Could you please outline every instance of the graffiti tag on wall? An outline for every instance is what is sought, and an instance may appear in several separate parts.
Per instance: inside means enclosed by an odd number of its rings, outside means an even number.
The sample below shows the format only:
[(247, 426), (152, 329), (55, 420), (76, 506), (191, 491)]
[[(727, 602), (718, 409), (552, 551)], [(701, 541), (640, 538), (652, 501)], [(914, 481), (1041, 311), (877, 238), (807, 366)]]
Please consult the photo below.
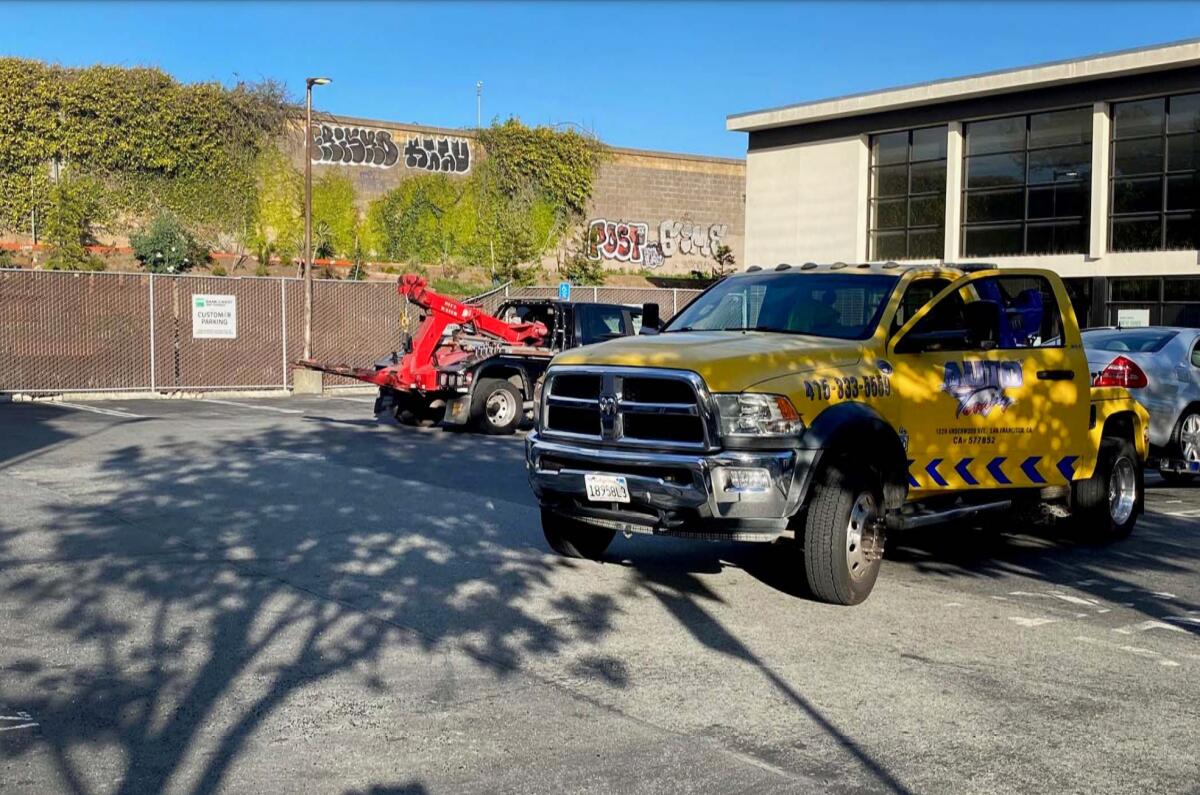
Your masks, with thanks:
[(602, 219), (594, 219), (589, 223), (588, 236), (588, 257), (594, 260), (613, 260), (641, 264), (643, 260), (643, 246), (647, 239), (648, 225), (644, 223), (615, 222)]
[(662, 222), (659, 229), (659, 239), (663, 255), (668, 258), (678, 253), (684, 255), (696, 254), (706, 257), (711, 256), (721, 244), (726, 232), (727, 224), (714, 224), (708, 225), (666, 220)]
[(471, 162), (470, 144), (467, 139), (422, 138), (414, 136), (409, 138), (404, 150), (405, 164), (408, 168), (416, 168), (434, 172), (465, 173), (469, 171)]
[(313, 162), (346, 165), (360, 165), (389, 168), (395, 165), (399, 157), (399, 151), (388, 131), (321, 124), (313, 126)]
[(665, 220), (659, 225), (659, 241), (651, 243), (648, 238), (648, 224), (640, 222), (612, 221), (601, 218), (589, 221), (587, 240), (587, 256), (593, 260), (611, 260), (624, 263), (641, 264), (650, 269), (661, 267), (668, 258), (678, 255), (711, 257), (722, 243), (727, 230), (727, 224), (699, 224), (688, 222)]
[[(391, 169), (399, 160), (400, 152), (389, 131), (322, 124), (313, 126), (313, 162), (342, 165), (361, 165)], [(430, 171), (463, 174), (470, 170), (471, 158), (470, 143), (467, 139), (429, 138), (411, 136), (403, 150), (405, 167)]]

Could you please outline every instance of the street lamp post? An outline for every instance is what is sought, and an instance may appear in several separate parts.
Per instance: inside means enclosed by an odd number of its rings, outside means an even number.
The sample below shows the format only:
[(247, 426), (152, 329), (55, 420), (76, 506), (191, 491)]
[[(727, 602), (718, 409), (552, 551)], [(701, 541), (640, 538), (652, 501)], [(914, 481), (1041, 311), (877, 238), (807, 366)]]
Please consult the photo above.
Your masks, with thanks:
[(306, 79), (306, 119), (305, 142), (305, 187), (304, 296), (304, 339), (303, 358), (312, 359), (312, 315), (313, 301), (312, 248), (312, 90), (314, 85), (326, 85), (332, 81), (327, 77), (311, 77)]
[(481, 98), (483, 85), (483, 81), (477, 81), (476, 87), (477, 93), (477, 130), (481, 128)]

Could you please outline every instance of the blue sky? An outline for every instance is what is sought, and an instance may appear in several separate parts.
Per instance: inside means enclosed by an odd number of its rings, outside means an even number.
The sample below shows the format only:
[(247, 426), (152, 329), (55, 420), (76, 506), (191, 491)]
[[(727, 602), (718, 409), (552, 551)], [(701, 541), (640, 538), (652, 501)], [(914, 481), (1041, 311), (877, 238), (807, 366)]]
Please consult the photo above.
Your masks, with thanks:
[(475, 81), (484, 80), (483, 120), (516, 115), (528, 123), (573, 122), (592, 129), (613, 145), (731, 156), (744, 154), (745, 135), (724, 131), (726, 114), (848, 93), (1200, 36), (1200, 4), (1103, 2), (663, 3), (570, 2), (504, 3), (297, 3), (280, 0), (262, 3), (5, 3), (0, 52), (76, 66), (97, 63), (158, 66), (184, 81), (279, 78), (299, 97), (306, 75), (328, 74), (335, 83), (317, 90), (317, 106), (333, 113), (455, 127), (475, 125)]

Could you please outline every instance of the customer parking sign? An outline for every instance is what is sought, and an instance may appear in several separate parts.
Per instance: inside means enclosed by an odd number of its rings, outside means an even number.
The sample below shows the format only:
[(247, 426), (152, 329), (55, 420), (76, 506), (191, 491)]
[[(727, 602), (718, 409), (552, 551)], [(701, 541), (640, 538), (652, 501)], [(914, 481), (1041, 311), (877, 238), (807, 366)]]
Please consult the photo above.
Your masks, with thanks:
[(203, 295), (197, 294), (192, 296), (192, 323), (193, 339), (234, 339), (237, 335), (236, 295)]

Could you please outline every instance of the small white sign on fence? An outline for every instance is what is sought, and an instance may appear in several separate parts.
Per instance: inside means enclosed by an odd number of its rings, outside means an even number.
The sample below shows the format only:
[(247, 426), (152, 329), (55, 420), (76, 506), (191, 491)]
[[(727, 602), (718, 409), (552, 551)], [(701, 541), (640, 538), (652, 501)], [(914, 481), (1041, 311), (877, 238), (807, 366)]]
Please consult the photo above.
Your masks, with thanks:
[(193, 339), (234, 339), (237, 335), (237, 322), (236, 295), (211, 295), (193, 294), (192, 299), (192, 323)]

